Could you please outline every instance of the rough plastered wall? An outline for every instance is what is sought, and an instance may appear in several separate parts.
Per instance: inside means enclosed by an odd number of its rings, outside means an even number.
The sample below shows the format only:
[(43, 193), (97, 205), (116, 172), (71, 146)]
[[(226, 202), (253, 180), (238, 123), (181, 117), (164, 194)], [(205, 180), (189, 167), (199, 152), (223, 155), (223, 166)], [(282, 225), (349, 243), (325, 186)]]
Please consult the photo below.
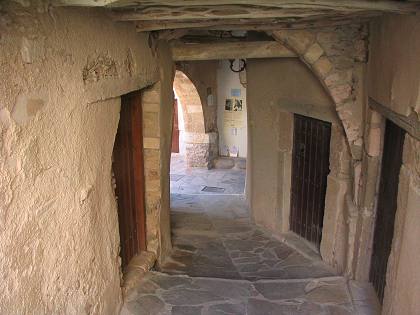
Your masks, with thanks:
[(119, 239), (116, 204), (111, 183), (111, 155), (119, 118), (120, 95), (142, 88), (158, 80), (158, 73), (155, 60), (147, 46), (147, 36), (137, 34), (131, 25), (115, 24), (103, 11), (90, 9), (66, 9), (22, 8), (18, 5), (2, 3), (0, 17), (0, 238), (0, 314), (117, 314), (121, 305)]
[[(414, 121), (420, 122), (420, 102), (420, 36), (420, 17), (387, 16), (374, 21), (371, 25), (371, 34), (369, 76), (369, 96), (382, 105), (401, 115), (409, 117)], [(420, 276), (418, 269), (420, 262), (419, 244), (420, 236), (420, 142), (407, 133), (404, 144), (403, 163), (400, 174), (397, 209), (394, 228), (394, 234), (391, 252), (388, 263), (385, 294), (382, 314), (417, 314), (420, 307), (418, 296), (420, 295)], [(369, 265), (359, 266), (366, 269)], [(373, 235), (373, 224), (370, 229)]]
[(211, 168), (213, 165), (213, 161), (218, 155), (218, 149), (217, 142), (218, 138), (217, 127), (217, 107), (215, 103), (217, 98), (217, 61), (192, 61), (178, 63), (175, 77), (174, 86), (175, 91), (179, 99), (179, 104), (182, 109), (185, 131), (181, 138), (185, 141), (186, 162), (189, 167), (206, 167)]
[[(275, 232), (285, 232), (289, 230), (290, 199), (293, 134), (293, 113), (296, 113), (328, 121), (333, 122), (331, 145), (331, 172), (328, 179), (328, 186), (325, 215), (328, 225), (339, 225), (340, 215), (343, 216), (343, 203), (348, 177), (341, 184), (339, 175), (343, 164), (348, 164), (349, 157), (342, 128), (334, 109), (333, 103), (317, 79), (305, 65), (296, 58), (283, 59), (247, 60), (247, 90), (249, 143), (247, 168), (250, 174), (247, 179), (248, 196), (253, 218), (259, 224)], [(335, 236), (332, 230), (328, 230), (323, 236), (323, 242), (332, 243)], [(331, 244), (329, 250), (333, 251), (335, 245)]]

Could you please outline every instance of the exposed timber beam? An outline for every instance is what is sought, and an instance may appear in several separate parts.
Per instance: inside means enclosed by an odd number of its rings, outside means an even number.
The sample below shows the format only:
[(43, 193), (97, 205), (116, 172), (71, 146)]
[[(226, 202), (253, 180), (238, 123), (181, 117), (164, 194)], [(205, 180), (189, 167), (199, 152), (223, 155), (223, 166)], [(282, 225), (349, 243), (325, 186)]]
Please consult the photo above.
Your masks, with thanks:
[(409, 116), (404, 116), (395, 112), (381, 104), (375, 101), (373, 98), (369, 97), (369, 106), (374, 110), (375, 110), (396, 124), (400, 127), (405, 130), (412, 136), (416, 139), (420, 141), (420, 123), (418, 120), (417, 115), (413, 113)]
[[(126, 8), (133, 8), (137, 9), (144, 8), (150, 8), (151, 12), (153, 7), (157, 9), (167, 7), (172, 10), (182, 7), (190, 7), (189, 11), (198, 13), (202, 10), (196, 7), (212, 6), (216, 10), (222, 6), (236, 5), (245, 6), (257, 6), (269, 8), (302, 9), (314, 10), (319, 9), (331, 9), (336, 11), (355, 10), (371, 10), (395, 13), (409, 13), (418, 10), (418, 1), (414, 0), (405, 1), (387, 0), (293, 0), (213, 0), (209, 6), (209, 0), (146, 0), (142, 1), (124, 0), (56, 0), (51, 2), (55, 6), (83, 6), (106, 7), (123, 9)], [(158, 11), (152, 14), (156, 14), (160, 11)]]
[(280, 18), (302, 18), (314, 16), (320, 17), (324, 15), (332, 14), (356, 14), (366, 12), (375, 12), (379, 13), (383, 12), (405, 14), (416, 13), (419, 9), (419, 4), (412, 2), (390, 1), (320, 0), (322, 1), (305, 0), (261, 1), (213, 1), (210, 5), (208, 1), (148, 1), (143, 5), (140, 1), (137, 5), (127, 6), (125, 10), (122, 3), (121, 8), (115, 12), (115, 19), (122, 21), (148, 21), (193, 20), (228, 19)]
[(232, 30), (244, 30), (265, 31), (285, 29), (299, 29), (316, 28), (333, 26), (360, 23), (366, 22), (370, 18), (377, 15), (375, 14), (366, 15), (352, 18), (338, 16), (329, 19), (315, 20), (307, 19), (309, 20), (297, 21), (292, 19), (284, 21), (276, 19), (255, 19), (249, 20), (245, 19), (223, 20), (195, 21), (161, 21), (157, 22), (151, 21), (140, 21), (136, 22), (136, 29), (138, 32), (155, 31), (169, 29), (197, 29), (229, 31)]
[(171, 48), (174, 61), (201, 60), (209, 60), (245, 58), (267, 58), (290, 57), (297, 57), (294, 53), (276, 41), (239, 42), (223, 43), (216, 43), (218, 42), (195, 44), (187, 44), (177, 41), (179, 42), (171, 42)]

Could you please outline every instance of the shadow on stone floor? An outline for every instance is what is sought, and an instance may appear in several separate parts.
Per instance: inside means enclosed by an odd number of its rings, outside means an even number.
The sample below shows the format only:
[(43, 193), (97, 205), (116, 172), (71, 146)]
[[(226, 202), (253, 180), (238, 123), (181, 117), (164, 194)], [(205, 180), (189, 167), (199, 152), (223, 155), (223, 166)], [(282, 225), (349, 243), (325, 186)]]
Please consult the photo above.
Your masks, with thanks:
[(171, 257), (156, 271), (148, 273), (140, 284), (126, 299), (122, 314), (169, 314), (220, 315), (233, 314), (238, 315), (303, 314), (307, 315), (358, 314), (379, 314), (379, 310), (374, 292), (370, 285), (362, 285), (337, 275), (319, 259), (311, 259), (296, 251), (251, 223), (243, 196), (230, 196), (180, 195), (175, 194), (171, 196), (173, 242), (174, 248)]
[(160, 267), (160, 271), (170, 274), (183, 274), (191, 276), (205, 276), (217, 278), (252, 280), (269, 279), (298, 279), (316, 277), (334, 276), (334, 271), (319, 260), (310, 260), (251, 223), (243, 196), (196, 196), (172, 195), (172, 238), (174, 250), (171, 258)]

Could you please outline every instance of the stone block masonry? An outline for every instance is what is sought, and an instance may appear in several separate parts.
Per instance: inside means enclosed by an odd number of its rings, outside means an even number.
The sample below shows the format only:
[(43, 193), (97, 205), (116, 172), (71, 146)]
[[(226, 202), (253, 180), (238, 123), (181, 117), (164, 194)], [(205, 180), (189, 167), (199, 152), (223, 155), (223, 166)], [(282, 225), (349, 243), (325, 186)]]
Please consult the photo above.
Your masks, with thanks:
[(365, 64), (367, 63), (367, 42), (368, 30), (366, 25), (348, 25), (314, 30), (285, 30), (272, 32), (273, 37), (280, 41), (296, 53), (316, 74), (335, 103), (337, 112), (342, 122), (349, 144), (353, 159), (361, 160), (362, 148), (362, 138), (363, 132), (362, 119)]

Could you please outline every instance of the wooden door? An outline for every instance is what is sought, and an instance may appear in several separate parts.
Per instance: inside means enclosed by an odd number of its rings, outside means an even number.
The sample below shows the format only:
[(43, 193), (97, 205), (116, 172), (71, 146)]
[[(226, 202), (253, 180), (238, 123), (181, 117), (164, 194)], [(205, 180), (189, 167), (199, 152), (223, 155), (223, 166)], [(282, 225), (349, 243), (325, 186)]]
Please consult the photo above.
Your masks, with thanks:
[(172, 145), (171, 152), (175, 153), (179, 153), (179, 133), (180, 135), (179, 129), (178, 110), (178, 103), (176, 98), (174, 101), (174, 106), (173, 121), (172, 140)]
[(291, 207), (290, 222), (290, 229), (301, 236), (313, 243), (319, 248), (321, 241), (327, 182), (327, 176), (329, 173), (329, 159), (331, 128), (331, 124), (327, 122), (295, 114), (294, 117), (294, 135), (292, 169)]
[(118, 213), (121, 249), (122, 264), (124, 268), (134, 256), (146, 248), (145, 221), (144, 190), (144, 180), (142, 118), (141, 93), (138, 91), (122, 96), (121, 101), (121, 106), (120, 119), (115, 141), (113, 156), (113, 169), (116, 182), (116, 193), (118, 200)]
[(383, 156), (381, 170), (380, 186), (379, 190), (377, 211), (374, 235), (373, 249), (370, 272), (370, 279), (374, 287), (381, 302), (383, 300), (388, 259), (391, 250), (392, 240), (394, 232), (394, 224), (395, 214), (397, 207), (397, 201), (399, 174), (402, 162), (402, 156), (405, 133), (405, 131), (392, 122), (387, 119), (386, 123)]

